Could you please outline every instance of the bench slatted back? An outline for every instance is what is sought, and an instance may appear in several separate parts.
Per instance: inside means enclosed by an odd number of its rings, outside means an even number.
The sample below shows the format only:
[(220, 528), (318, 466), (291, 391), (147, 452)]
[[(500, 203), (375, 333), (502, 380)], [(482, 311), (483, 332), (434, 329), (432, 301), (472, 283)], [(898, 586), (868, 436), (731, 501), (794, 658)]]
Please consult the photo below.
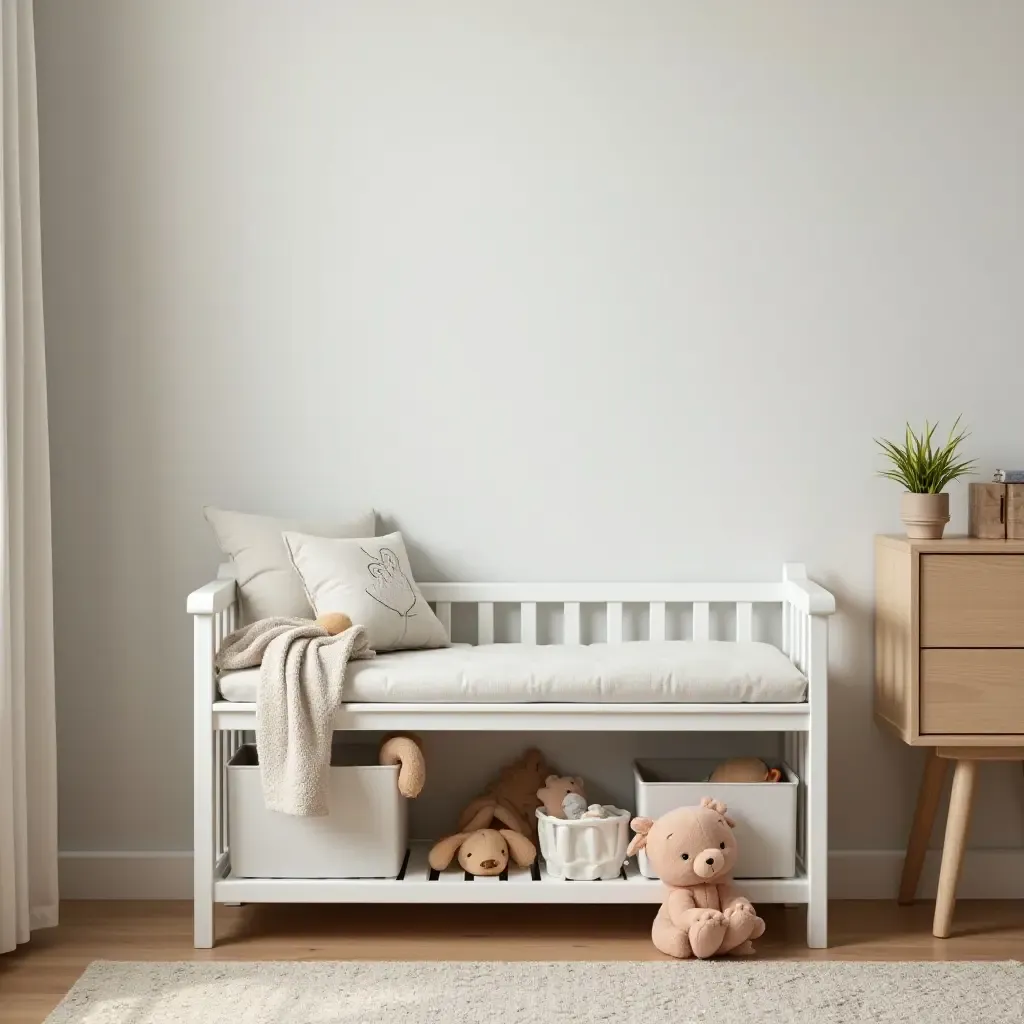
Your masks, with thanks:
[[(547, 642), (571, 644), (584, 643), (585, 606), (595, 606), (599, 616), (603, 606), (604, 640), (615, 644), (626, 640), (626, 623), (636, 619), (627, 615), (627, 606), (646, 607), (646, 635), (635, 639), (665, 640), (681, 631), (670, 629), (670, 623), (686, 622), (679, 608), (690, 608), (689, 631), (679, 639), (753, 641), (757, 632), (770, 633), (763, 638), (777, 644), (800, 665), (805, 661), (809, 642), (809, 623), (804, 615), (795, 615), (785, 603), (783, 582), (681, 583), (419, 583), (424, 598), (431, 604), (450, 637), (453, 633), (453, 608), (463, 605), (475, 607), (475, 635), (452, 637), (458, 641), (482, 644), (496, 641), (496, 606), (519, 605), (518, 629), (514, 638), (525, 643), (537, 643), (542, 625), (560, 618), (560, 626)], [(224, 616), (217, 616), (217, 629), (225, 633), (235, 626), (235, 606)], [(725, 606), (728, 628), (715, 632), (713, 609)], [(766, 630), (757, 629), (758, 609), (768, 609), (773, 621)], [(218, 579), (232, 579), (235, 573), (229, 563), (220, 565)], [(552, 605), (561, 615), (547, 615)]]
[[(537, 643), (542, 624), (561, 621), (549, 642), (571, 644), (583, 643), (585, 622), (594, 621), (585, 617), (584, 606), (596, 606), (595, 613), (604, 617), (604, 640), (613, 644), (626, 640), (626, 623), (635, 621), (627, 611), (627, 606), (641, 606), (639, 617), (646, 617), (646, 635), (635, 639), (663, 640), (680, 632), (679, 628), (670, 629), (670, 624), (689, 623), (688, 633), (680, 639), (706, 640), (713, 639), (747, 641), (754, 640), (756, 609), (771, 605), (776, 618), (783, 599), (781, 584), (769, 583), (698, 584), (549, 584), (420, 583), (420, 589), (452, 636), (453, 607), (464, 605), (475, 606), (475, 635), (452, 637), (458, 641), (485, 644), (496, 642), (496, 606), (518, 606), (518, 629), (512, 628), (513, 639), (525, 643)], [(725, 633), (712, 627), (724, 618), (728, 623)], [(713, 617), (713, 610), (724, 607), (722, 615)]]

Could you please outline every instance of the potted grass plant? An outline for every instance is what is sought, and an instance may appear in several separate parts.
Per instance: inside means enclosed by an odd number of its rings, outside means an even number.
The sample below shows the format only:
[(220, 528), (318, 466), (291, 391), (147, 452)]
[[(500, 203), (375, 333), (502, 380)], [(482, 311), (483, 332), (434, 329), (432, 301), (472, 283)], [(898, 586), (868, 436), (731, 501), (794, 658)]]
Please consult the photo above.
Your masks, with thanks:
[(901, 500), (901, 518), (906, 528), (907, 537), (913, 539), (940, 539), (949, 518), (949, 496), (945, 489), (951, 481), (972, 473), (976, 461), (961, 458), (961, 446), (968, 435), (966, 431), (959, 429), (961, 417), (957, 416), (944, 445), (934, 446), (933, 441), (937, 426), (926, 422), (922, 431), (917, 433), (907, 424), (904, 439), (899, 443), (880, 438), (875, 439), (891, 466), (879, 474), (901, 484), (905, 490)]

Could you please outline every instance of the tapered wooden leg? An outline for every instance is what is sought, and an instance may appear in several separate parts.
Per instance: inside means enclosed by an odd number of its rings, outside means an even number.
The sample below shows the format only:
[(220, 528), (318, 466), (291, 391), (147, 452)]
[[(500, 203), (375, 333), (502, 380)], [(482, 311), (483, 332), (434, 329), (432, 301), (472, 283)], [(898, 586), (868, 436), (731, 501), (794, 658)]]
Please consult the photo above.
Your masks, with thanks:
[(956, 761), (944, 843), (933, 926), (933, 935), (944, 938), (950, 936), (956, 889), (961, 871), (968, 834), (978, 765), (977, 761), (965, 759)]
[(946, 759), (939, 758), (933, 748), (928, 751), (916, 808), (906, 850), (898, 897), (899, 904), (909, 904), (914, 902), (924, 861), (949, 763)]

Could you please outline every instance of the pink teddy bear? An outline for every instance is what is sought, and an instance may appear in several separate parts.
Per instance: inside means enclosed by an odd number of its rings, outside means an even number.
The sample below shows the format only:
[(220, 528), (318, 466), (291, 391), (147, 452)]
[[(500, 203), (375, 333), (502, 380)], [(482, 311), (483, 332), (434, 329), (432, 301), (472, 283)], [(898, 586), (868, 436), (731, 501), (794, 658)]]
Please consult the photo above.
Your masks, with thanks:
[(735, 823), (726, 816), (726, 805), (704, 797), (700, 806), (679, 808), (655, 820), (637, 817), (630, 824), (636, 834), (627, 848), (630, 856), (644, 849), (652, 866), (669, 891), (656, 916), (652, 930), (652, 941), (660, 951), (676, 958), (706, 958), (718, 955), (744, 955), (754, 952), (751, 940), (763, 935), (765, 925), (748, 899), (738, 893), (732, 884), (731, 873), (737, 860), (737, 847), (732, 830)]

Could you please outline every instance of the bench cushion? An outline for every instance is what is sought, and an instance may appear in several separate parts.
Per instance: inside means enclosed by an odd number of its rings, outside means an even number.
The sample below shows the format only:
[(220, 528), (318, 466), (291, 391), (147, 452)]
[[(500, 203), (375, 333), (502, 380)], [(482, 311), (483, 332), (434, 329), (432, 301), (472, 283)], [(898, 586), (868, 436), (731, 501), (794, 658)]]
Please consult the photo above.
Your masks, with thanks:
[[(475, 646), (457, 645), (442, 649), (391, 652), (372, 659), (349, 662), (344, 689), (346, 702), (391, 703), (519, 703), (544, 702), (627, 703), (793, 703), (805, 700), (807, 679), (777, 647), (761, 642), (700, 641), (637, 641), (618, 644), (564, 645), (530, 645), (506, 643)], [(259, 668), (222, 674), (218, 684), (226, 702), (255, 703), (259, 680)]]

